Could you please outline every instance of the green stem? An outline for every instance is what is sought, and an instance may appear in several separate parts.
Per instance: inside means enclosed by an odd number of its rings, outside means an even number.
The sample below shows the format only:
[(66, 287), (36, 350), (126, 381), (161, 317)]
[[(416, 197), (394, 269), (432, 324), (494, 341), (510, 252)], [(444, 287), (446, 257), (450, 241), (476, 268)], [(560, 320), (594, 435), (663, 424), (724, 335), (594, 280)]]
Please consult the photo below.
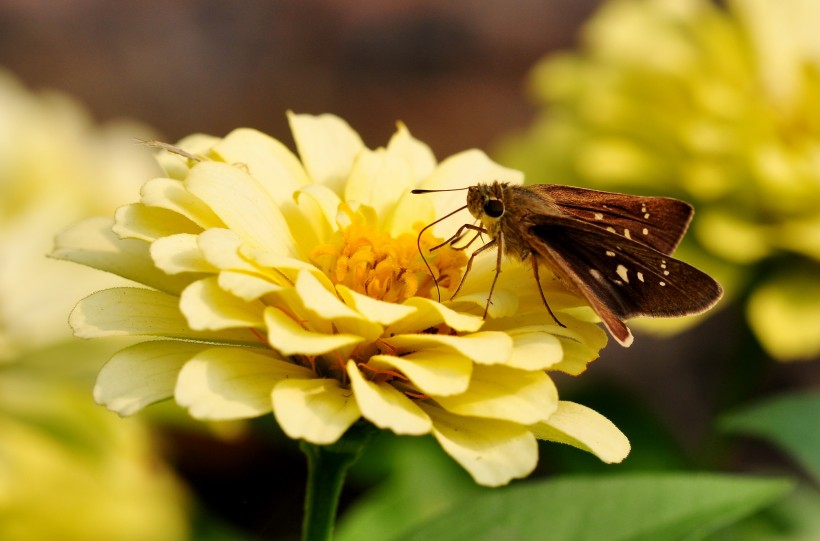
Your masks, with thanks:
[(307, 458), (308, 466), (308, 474), (302, 534), (302, 541), (331, 541), (339, 500), (347, 470), (357, 461), (369, 441), (378, 430), (368, 423), (357, 423), (335, 444), (323, 446), (302, 441), (300, 447)]

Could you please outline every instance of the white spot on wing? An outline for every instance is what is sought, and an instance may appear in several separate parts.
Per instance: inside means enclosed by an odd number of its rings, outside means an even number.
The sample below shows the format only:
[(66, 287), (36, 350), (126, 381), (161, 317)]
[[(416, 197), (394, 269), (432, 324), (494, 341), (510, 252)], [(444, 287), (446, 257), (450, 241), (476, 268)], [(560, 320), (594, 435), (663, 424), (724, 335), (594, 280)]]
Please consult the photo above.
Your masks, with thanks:
[(610, 226), (611, 227), (607, 227), (606, 230), (611, 232), (613, 233), (617, 233), (615, 229), (614, 228)]
[(668, 270), (664, 270), (663, 273), (666, 277), (667, 276), (669, 275), (669, 271)]
[(624, 229), (624, 235), (626, 238), (631, 239), (631, 237), (629, 229)]
[(648, 235), (648, 233), (649, 233), (647, 228), (643, 228), (642, 230), (642, 234), (644, 235)]
[(595, 279), (599, 281), (602, 281), (602, 276), (599, 271), (598, 271), (595, 269), (590, 269), (590, 273), (593, 277)]
[(628, 270), (625, 266), (621, 265), (617, 265), (616, 272), (620, 278), (622, 278), (624, 282), (629, 283), (628, 274)]
[(640, 281), (643, 282), (644, 282), (644, 277), (642, 273), (643, 272), (637, 272), (637, 276)]
[(616, 255), (613, 251), (607, 250), (606, 253), (606, 255), (610, 257), (614, 257)]
[(666, 283), (662, 281), (661, 282), (660, 280), (659, 285), (662, 287), (666, 286)]
[(594, 219), (598, 220), (602, 220), (603, 218), (603, 214), (601, 213), (594, 213)]

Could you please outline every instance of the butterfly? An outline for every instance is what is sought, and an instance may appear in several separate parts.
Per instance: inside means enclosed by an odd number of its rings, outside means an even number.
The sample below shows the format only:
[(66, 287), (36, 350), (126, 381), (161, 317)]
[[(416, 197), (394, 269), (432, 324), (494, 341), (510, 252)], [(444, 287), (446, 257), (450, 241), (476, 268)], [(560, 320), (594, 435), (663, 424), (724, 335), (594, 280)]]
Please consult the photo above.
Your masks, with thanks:
[[(538, 271), (540, 265), (547, 267), (573, 292), (585, 299), (617, 342), (627, 348), (634, 339), (624, 320), (635, 317), (674, 317), (701, 313), (715, 305), (722, 295), (723, 288), (709, 275), (671, 256), (683, 237), (692, 219), (694, 210), (688, 203), (668, 197), (638, 196), (553, 184), (521, 186), (500, 182), (467, 187), (467, 204), (441, 220), (466, 208), (478, 223), (463, 225), (445, 244), (458, 242), (468, 231), (487, 235), (491, 240), (473, 253), (468, 262), (462, 281), (469, 271), (476, 255), (491, 248), (497, 248), (496, 273), (490, 288), (485, 317), (500, 268), (502, 254), (523, 261), (529, 259), (544, 305), (558, 324), (564, 326), (551, 310), (540, 286)], [(430, 193), (438, 190), (414, 190), (413, 193)]]

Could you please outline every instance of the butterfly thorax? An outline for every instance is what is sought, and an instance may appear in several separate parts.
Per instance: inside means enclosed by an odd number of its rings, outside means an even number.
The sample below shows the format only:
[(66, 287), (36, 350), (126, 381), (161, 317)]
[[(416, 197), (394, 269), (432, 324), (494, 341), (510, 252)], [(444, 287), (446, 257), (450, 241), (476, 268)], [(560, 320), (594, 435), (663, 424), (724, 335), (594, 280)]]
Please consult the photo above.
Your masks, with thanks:
[(491, 238), (496, 240), (500, 232), (503, 237), (503, 249), (506, 254), (521, 260), (528, 258), (532, 252), (530, 246), (525, 237), (524, 230), (529, 215), (536, 214), (554, 214), (560, 212), (551, 201), (543, 196), (536, 197), (530, 192), (515, 185), (496, 181), (491, 184), (478, 184), (468, 189), (467, 204), (469, 212), (478, 220)]

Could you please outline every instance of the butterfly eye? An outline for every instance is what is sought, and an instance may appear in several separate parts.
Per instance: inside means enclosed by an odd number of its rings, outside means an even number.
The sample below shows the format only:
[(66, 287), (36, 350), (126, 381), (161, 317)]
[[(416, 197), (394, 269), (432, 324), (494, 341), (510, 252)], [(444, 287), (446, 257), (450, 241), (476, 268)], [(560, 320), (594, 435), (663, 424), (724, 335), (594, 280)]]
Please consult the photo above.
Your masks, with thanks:
[(497, 218), (501, 216), (504, 212), (504, 204), (500, 200), (496, 199), (489, 199), (484, 203), (483, 207), (484, 213), (488, 216), (492, 218)]

